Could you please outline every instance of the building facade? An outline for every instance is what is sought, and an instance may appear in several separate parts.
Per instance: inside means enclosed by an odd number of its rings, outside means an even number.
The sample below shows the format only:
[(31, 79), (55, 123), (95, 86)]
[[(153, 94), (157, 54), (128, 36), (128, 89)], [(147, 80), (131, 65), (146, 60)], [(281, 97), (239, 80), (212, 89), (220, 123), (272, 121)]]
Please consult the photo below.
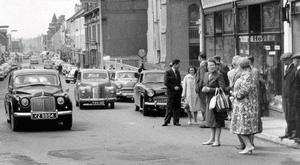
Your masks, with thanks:
[(147, 62), (157, 64), (163, 67), (167, 66), (171, 61), (176, 58), (181, 60), (181, 69), (186, 70), (191, 65), (195, 66), (199, 66), (198, 58), (200, 45), (199, 33), (200, 15), (200, 1), (198, 0), (181, 1), (165, 0), (148, 0), (148, 31), (147, 35), (148, 45), (148, 51)]

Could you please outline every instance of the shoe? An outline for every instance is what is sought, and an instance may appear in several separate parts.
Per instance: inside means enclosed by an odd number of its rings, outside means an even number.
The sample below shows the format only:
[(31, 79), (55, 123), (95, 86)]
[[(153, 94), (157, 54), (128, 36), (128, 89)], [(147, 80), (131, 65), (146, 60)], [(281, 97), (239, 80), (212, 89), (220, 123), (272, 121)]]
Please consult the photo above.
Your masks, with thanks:
[(193, 124), (198, 125), (198, 123), (196, 122)]
[(178, 123), (174, 123), (175, 126), (180, 126), (182, 125)]
[(191, 123), (192, 122), (188, 121), (188, 125), (191, 125)]
[(167, 125), (169, 124), (165, 123), (161, 126), (169, 126)]
[(208, 127), (203, 124), (202, 124), (198, 127), (203, 128), (210, 128)]
[(253, 145), (252, 147), (248, 148), (248, 149), (246, 148), (242, 151), (238, 153), (240, 154), (252, 154), (252, 152), (254, 149)]
[(283, 136), (279, 136), (279, 137), (281, 140), (285, 138), (289, 138), (289, 136), (287, 135), (281, 135)]
[(245, 145), (241, 144), (239, 145), (237, 145), (236, 148), (240, 150), (241, 150), (245, 149)]
[(203, 145), (211, 145), (215, 142), (208, 141), (203, 143), (201, 144)]
[(222, 145), (219, 143), (214, 144), (216, 143), (212, 144), (212, 147), (218, 147)]

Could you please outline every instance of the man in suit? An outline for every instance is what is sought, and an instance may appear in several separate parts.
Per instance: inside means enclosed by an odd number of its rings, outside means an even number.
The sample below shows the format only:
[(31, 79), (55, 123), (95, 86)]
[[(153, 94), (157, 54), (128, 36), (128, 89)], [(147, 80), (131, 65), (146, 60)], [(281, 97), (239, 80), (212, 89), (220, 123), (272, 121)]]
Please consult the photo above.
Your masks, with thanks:
[(176, 59), (172, 61), (172, 68), (166, 71), (164, 77), (164, 83), (167, 88), (167, 105), (165, 117), (164, 122), (165, 123), (161, 126), (167, 126), (170, 122), (172, 114), (173, 116), (173, 124), (176, 126), (181, 126), (179, 123), (181, 103), (181, 96), (182, 90), (180, 73), (178, 70), (180, 66), (180, 60), (178, 59)]
[(201, 128), (210, 128), (205, 126), (205, 119), (206, 101), (206, 96), (202, 91), (201, 80), (203, 80), (205, 72), (209, 71), (208, 70), (207, 67), (206, 56), (205, 54), (201, 52), (199, 56), (199, 59), (200, 65), (196, 73), (195, 82), (195, 92), (199, 95), (200, 101), (200, 108), (202, 113), (203, 123), (198, 126)]

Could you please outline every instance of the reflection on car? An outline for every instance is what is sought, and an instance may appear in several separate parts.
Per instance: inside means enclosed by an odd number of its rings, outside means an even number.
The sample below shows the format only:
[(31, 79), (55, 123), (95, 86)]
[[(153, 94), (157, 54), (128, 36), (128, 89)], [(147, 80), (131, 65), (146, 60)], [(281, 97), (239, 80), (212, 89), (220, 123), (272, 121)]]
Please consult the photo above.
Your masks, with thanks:
[(137, 71), (129, 70), (109, 70), (112, 82), (116, 85), (117, 91), (117, 98), (120, 99), (124, 99), (126, 98), (133, 99), (133, 88), (137, 81), (138, 76), (138, 72)]
[(166, 105), (166, 87), (164, 84), (164, 75), (165, 71), (161, 70), (145, 70), (143, 71), (142, 71), (136, 84), (134, 87), (134, 103), (136, 107), (135, 110), (137, 111), (142, 110), (144, 116), (148, 115), (149, 111), (165, 111)]
[(110, 80), (108, 70), (98, 69), (82, 69), (78, 71), (74, 92), (75, 101), (77, 107), (78, 105), (81, 110), (84, 106), (88, 106), (103, 105), (107, 107), (109, 103), (110, 104), (110, 108), (114, 108), (115, 102), (117, 100), (116, 95), (116, 89), (114, 85), (113, 86)]
[(52, 70), (37, 69), (33, 70), (24, 69), (18, 70), (10, 74), (8, 82), (8, 92), (5, 96), (5, 113), (7, 118), (7, 122), (11, 123), (11, 127), (13, 131), (18, 131), (23, 122), (29, 121), (46, 120), (59, 122), (63, 122), (62, 123), (64, 129), (71, 129), (72, 125), (72, 103), (68, 95), (63, 91), (62, 86), (59, 75), (56, 71)]

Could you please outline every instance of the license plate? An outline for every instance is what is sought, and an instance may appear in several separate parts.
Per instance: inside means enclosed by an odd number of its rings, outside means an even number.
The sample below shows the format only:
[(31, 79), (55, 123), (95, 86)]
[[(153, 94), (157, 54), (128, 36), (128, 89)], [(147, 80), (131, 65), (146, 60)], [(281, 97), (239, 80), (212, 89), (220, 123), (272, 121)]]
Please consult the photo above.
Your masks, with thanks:
[(160, 104), (159, 109), (165, 109), (167, 107), (162, 105), (161, 105)]
[(56, 119), (57, 117), (57, 113), (53, 112), (48, 112), (50, 113), (33, 113), (32, 115), (32, 119), (36, 120), (41, 119)]
[(92, 104), (95, 105), (104, 105), (104, 102), (102, 101), (93, 101)]

